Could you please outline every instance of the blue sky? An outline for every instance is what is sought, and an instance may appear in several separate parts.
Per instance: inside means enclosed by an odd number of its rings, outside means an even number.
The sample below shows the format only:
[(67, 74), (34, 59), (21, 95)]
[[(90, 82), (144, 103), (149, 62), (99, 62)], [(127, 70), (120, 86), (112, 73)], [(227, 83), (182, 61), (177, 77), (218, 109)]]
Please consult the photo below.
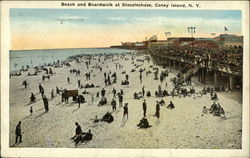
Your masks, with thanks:
[[(95, 37), (94, 41), (86, 40), (86, 44), (90, 44), (90, 47), (97, 47), (102, 45), (106, 46), (114, 44), (118, 44), (122, 41), (127, 41), (144, 40), (145, 38), (155, 34), (163, 40), (165, 32), (171, 32), (172, 36), (189, 36), (187, 29), (188, 26), (195, 26), (197, 29), (197, 36), (210, 36), (211, 32), (215, 32), (217, 34), (223, 33), (225, 25), (229, 29), (228, 33), (241, 34), (242, 21), (241, 23), (242, 16), (240, 10), (158, 10), (126, 9), (122, 10), (110, 9), (18, 9), (12, 8), (14, 9), (10, 9), (10, 23), (12, 35), (13, 35), (12, 42), (16, 44), (22, 35), (23, 39), (22, 46), (26, 46), (25, 42), (27, 42), (28, 47), (32, 47), (29, 42), (32, 35), (40, 36), (40, 38), (34, 38), (34, 40), (38, 39), (39, 44), (46, 48), (47, 47), (53, 47), (52, 45), (46, 46), (45, 40), (50, 40), (50, 38), (46, 37), (46, 34), (50, 36), (54, 34), (58, 37), (60, 33), (64, 33), (72, 38), (65, 38), (62, 36), (56, 39), (64, 42), (55, 43), (55, 47), (60, 47), (59, 43), (70, 43), (65, 40), (71, 39), (75, 39), (76, 46), (70, 44), (66, 47), (80, 47), (79, 40), (83, 40), (91, 37)], [(108, 38), (110, 42), (101, 42), (104, 38), (112, 35), (112, 38)], [(86, 45), (82, 45), (82, 47), (89, 47)], [(99, 36), (103, 38), (97, 39)], [(127, 32), (123, 34), (120, 32)], [(16, 37), (20, 37), (15, 40)], [(63, 21), (61, 24), (60, 20)], [(52, 38), (51, 40), (56, 40)]]
[[(114, 9), (110, 10), (100, 9), (96, 10), (90, 9), (83, 10), (83, 9), (44, 9), (11, 9), (10, 16), (12, 20), (33, 20), (31, 19), (42, 20), (46, 19), (52, 21), (60, 18), (75, 17), (83, 18), (87, 23), (104, 24), (111, 23), (117, 21), (124, 23), (130, 22), (132, 19), (134, 20), (139, 17), (140, 18), (150, 18), (160, 16), (164, 17), (177, 18), (193, 18), (216, 19), (230, 19), (241, 20), (241, 11), (237, 10), (179, 10), (131, 10), (133, 9), (125, 10), (118, 10)], [(111, 20), (105, 17), (114, 17), (112, 18), (123, 17), (119, 20)]]

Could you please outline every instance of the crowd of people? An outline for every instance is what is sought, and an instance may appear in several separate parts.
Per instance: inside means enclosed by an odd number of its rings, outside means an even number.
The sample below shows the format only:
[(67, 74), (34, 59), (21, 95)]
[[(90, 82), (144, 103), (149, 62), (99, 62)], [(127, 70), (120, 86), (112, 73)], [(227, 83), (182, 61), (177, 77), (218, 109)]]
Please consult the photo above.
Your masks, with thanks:
[(190, 62), (196, 65), (198, 63), (202, 61), (206, 66), (211, 66), (215, 68), (219, 66), (223, 66), (231, 68), (233, 70), (238, 70), (238, 71), (242, 70), (243, 62), (243, 50), (241, 47), (233, 48), (204, 48), (192, 47), (184, 46), (182, 47), (156, 47), (152, 48), (154, 52), (161, 54), (165, 56), (172, 57), (179, 60), (185, 60)]
[[(93, 76), (91, 69), (98, 69), (99, 73), (103, 73), (103, 77), (101, 81), (104, 85), (102, 87), (93, 85), (93, 83), (81, 84), (81, 80), (77, 80), (77, 94), (72, 95), (74, 103), (78, 103), (78, 108), (80, 108), (81, 103), (84, 103), (88, 101), (83, 95), (91, 95), (91, 103), (94, 104), (94, 100), (98, 101), (97, 108), (101, 108), (101, 106), (107, 105), (111, 105), (111, 110), (104, 114), (101, 119), (95, 118), (94, 123), (97, 123), (101, 121), (111, 123), (115, 120), (115, 116), (112, 114), (119, 108), (123, 108), (123, 115), (122, 115), (124, 119), (129, 119), (129, 104), (124, 96), (125, 96), (123, 88), (119, 90), (114, 86), (117, 82), (117, 74), (116, 70), (122, 71), (121, 76), (118, 77), (121, 81), (121, 85), (125, 87), (129, 84), (130, 79), (129, 74), (124, 71), (121, 63), (114, 59), (114, 55), (108, 55), (104, 57), (103, 61), (97, 56), (98, 63), (100, 64), (92, 66), (90, 61), (95, 58), (88, 56), (86, 61), (86, 56), (75, 56), (70, 58), (71, 60), (75, 60), (79, 63), (81, 62), (85, 62), (86, 66), (89, 71), (85, 73), (86, 81), (92, 80), (91, 76)], [(142, 69), (138, 63), (133, 73), (137, 73), (139, 77), (139, 82), (141, 89), (133, 94), (133, 99), (143, 99), (142, 104), (142, 118), (137, 125), (140, 128), (147, 128), (152, 127), (148, 120), (148, 116), (147, 111), (149, 107), (151, 108), (152, 106), (147, 106), (146, 98), (151, 97), (151, 93), (150, 89), (146, 90), (145, 87), (147, 87), (143, 84), (145, 77), (148, 77), (149, 71), (154, 73), (154, 80), (159, 80), (158, 88), (155, 92), (155, 97), (160, 100), (156, 100), (155, 108), (155, 112), (153, 116), (159, 119), (160, 117), (160, 108), (166, 105), (166, 109), (175, 109), (176, 106), (174, 104), (171, 100), (167, 106), (164, 97), (173, 96), (191, 96), (192, 94), (196, 94), (196, 90), (192, 86), (189, 90), (186, 88), (179, 88), (172, 91), (168, 92), (167, 87), (167, 81), (166, 84), (166, 88), (163, 88), (160, 84), (164, 82), (169, 75), (170, 72), (166, 70), (159, 73), (159, 69), (156, 67), (152, 67), (148, 70)], [(75, 123), (76, 127), (75, 134), (71, 139), (77, 144), (78, 144), (87, 140), (91, 140), (93, 136), (90, 129), (88, 132), (82, 132), (81, 125), (77, 122)], [(57, 96), (62, 96), (61, 102), (68, 103), (70, 96), (66, 94), (67, 90), (68, 89), (64, 88), (59, 89), (56, 85), (56, 96), (54, 93), (54, 89), (52, 89), (51, 94), (51, 101)], [(44, 87), (40, 83), (38, 86), (44, 106), (45, 112), (49, 112), (49, 100), (46, 96)], [(178, 52), (176, 55), (173, 51), (169, 51), (170, 55), (178, 57), (182, 57), (183, 51), (185, 52), (183, 56), (189, 59), (197, 59), (192, 55), (198, 55), (194, 52), (191, 52), (183, 50), (174, 50)], [(218, 104), (211, 106), (210, 113), (212, 113), (216, 116), (225, 115), (224, 109)], [(111, 60), (115, 65), (115, 71), (107, 71), (103, 70), (102, 64), (107, 60)], [(217, 94), (211, 89), (203, 88), (202, 94), (211, 93), (211, 100), (218, 100)], [(33, 112), (32, 105), (36, 100), (37, 98), (32, 91), (31, 93), (30, 100), (31, 105), (30, 112), (31, 116)], [(80, 75), (82, 71), (75, 69), (70, 69), (70, 75)], [(88, 88), (96, 88), (99, 90), (96, 94), (87, 92), (86, 90)], [(124, 54), (119, 56), (120, 59), (129, 60)], [(131, 57), (132, 63), (136, 57), (133, 53)], [(48, 73), (54, 74), (51, 68), (48, 69)], [(72, 84), (69, 77), (67, 77), (67, 83)], [(19, 123), (17, 127), (17, 131), (20, 130), (21, 123)], [(28, 84), (26, 80), (23, 84), (26, 88)], [(16, 136), (22, 138), (19, 133), (21, 132), (17, 132)], [(85, 89), (81, 94), (79, 93), (81, 89)], [(143, 72), (146, 72), (147, 76), (143, 76)], [(108, 97), (108, 95), (111, 95), (111, 101)], [(137, 62), (144, 62), (144, 59)], [(150, 58), (146, 60), (150, 61)], [(112, 87), (110, 91), (110, 87)]]

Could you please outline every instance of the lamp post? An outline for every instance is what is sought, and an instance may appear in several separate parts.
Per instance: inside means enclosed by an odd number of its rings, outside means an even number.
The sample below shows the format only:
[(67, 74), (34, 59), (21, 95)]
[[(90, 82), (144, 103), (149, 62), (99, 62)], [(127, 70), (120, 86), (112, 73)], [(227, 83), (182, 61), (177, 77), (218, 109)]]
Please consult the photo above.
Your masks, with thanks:
[(195, 30), (196, 28), (192, 26), (190, 27), (188, 27), (188, 33), (190, 33), (193, 38), (193, 34), (196, 33)]

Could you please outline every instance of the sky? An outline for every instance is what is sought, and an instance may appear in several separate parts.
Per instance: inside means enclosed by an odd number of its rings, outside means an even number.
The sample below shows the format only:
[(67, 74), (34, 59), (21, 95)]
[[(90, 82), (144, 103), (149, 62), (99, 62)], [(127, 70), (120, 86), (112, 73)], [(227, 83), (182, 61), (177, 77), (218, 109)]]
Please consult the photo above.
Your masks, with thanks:
[(211, 37), (211, 33), (216, 33), (216, 35), (224, 33), (224, 27), (226, 26), (229, 34), (242, 35), (242, 25), (242, 14), (240, 10), (160, 10), (126, 9), (122, 10), (114, 9), (18, 9), (12, 8), (10, 12), (11, 50), (42, 49), (75, 48), (108, 47), (112, 45), (119, 45), (123, 42), (131, 41), (129, 42), (143, 41), (147, 37), (148, 40), (152, 35), (157, 35), (159, 40), (163, 40), (166, 39), (165, 32), (171, 32), (171, 37), (189, 37), (191, 36), (187, 28), (191, 26), (196, 27), (196, 32), (193, 37)]

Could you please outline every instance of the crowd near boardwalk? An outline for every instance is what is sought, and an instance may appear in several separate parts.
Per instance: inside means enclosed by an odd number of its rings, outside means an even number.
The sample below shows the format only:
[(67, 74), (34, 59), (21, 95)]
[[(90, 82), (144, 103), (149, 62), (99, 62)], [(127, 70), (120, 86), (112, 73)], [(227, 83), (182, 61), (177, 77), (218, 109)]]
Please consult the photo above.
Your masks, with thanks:
[[(215, 92), (213, 85), (206, 85), (193, 81), (189, 85), (181, 86), (174, 90), (174, 79), (180, 71), (154, 65), (150, 57), (140, 52), (131, 52), (120, 54), (85, 55), (72, 56), (65, 62), (59, 61), (49, 66), (30, 68), (19, 76), (12, 76), (10, 80), (10, 144), (19, 147), (53, 147), (126, 148), (241, 148), (241, 103), (224, 96), (227, 94)], [(49, 76), (48, 81), (41, 77), (45, 75)], [(34, 76), (27, 75), (36, 72)]]
[(181, 47), (160, 47), (162, 48), (160, 48), (156, 47), (151, 49), (166, 56), (180, 59), (184, 59), (190, 61), (194, 63), (198, 63), (201, 61), (205, 62), (206, 67), (207, 66), (216, 67), (221, 66), (225, 66), (229, 67), (235, 71), (237, 70), (241, 70), (242, 72), (243, 60), (243, 49), (242, 47), (230, 48), (201, 48)]

